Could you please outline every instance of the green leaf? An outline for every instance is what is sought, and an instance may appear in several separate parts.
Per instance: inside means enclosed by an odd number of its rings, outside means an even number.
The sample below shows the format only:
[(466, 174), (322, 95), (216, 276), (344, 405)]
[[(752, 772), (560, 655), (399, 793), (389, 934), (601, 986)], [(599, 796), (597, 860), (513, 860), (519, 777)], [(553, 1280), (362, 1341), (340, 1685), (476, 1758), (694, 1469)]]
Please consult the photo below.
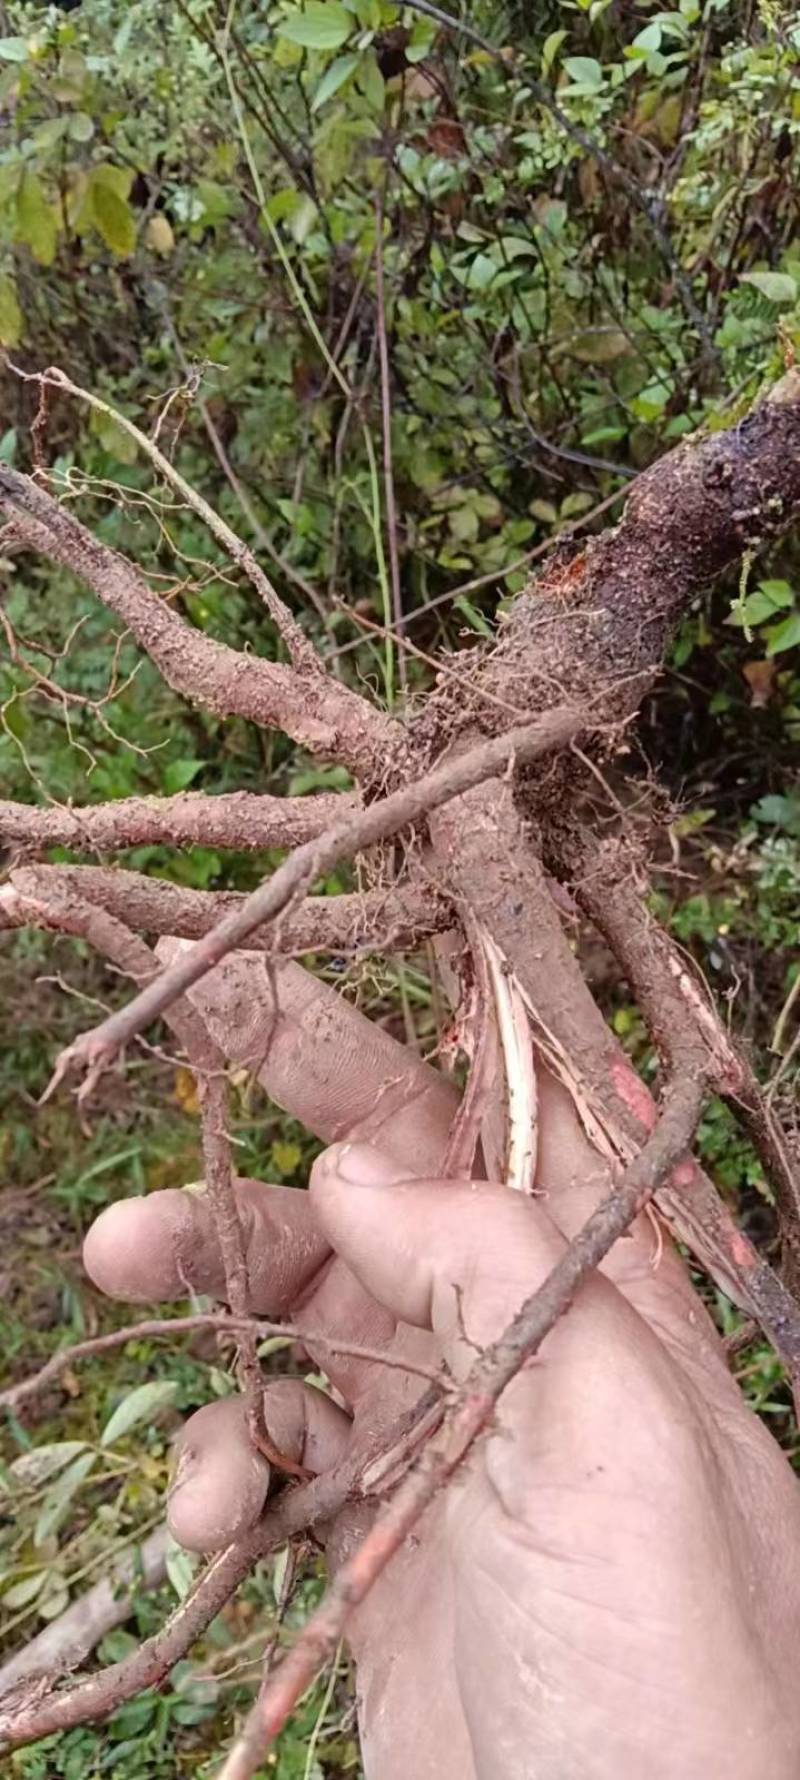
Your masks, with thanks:
[(163, 775), (163, 787), (166, 794), (174, 795), (186, 789), (206, 765), (205, 761), (198, 759), (182, 759), (170, 763), (165, 767)]
[(438, 28), (436, 22), (424, 17), (417, 17), (414, 22), (405, 50), (406, 60), (412, 64), (418, 63), (428, 55), (432, 48), (436, 38)]
[(798, 296), (798, 287), (796, 279), (787, 273), (768, 271), (753, 271), (741, 275), (740, 282), (751, 285), (770, 301), (781, 306), (795, 303)]
[(465, 281), (468, 289), (479, 292), (485, 291), (497, 278), (500, 268), (494, 259), (486, 253), (478, 253), (470, 264)]
[(46, 1444), (32, 1448), (15, 1459), (8, 1468), (15, 1486), (22, 1488), (37, 1488), (86, 1449), (86, 1442), (73, 1440)]
[[(569, 347), (570, 354), (582, 362), (593, 364), (611, 363), (623, 356), (630, 356), (633, 350), (629, 338), (622, 331), (611, 326), (603, 326), (593, 329), (588, 329), (579, 333)], [(622, 436), (619, 430), (616, 436)]]
[(165, 1566), (168, 1579), (178, 1599), (183, 1600), (188, 1593), (194, 1580), (195, 1566), (189, 1554), (170, 1538), (165, 1557)]
[(134, 1635), (123, 1628), (119, 1627), (108, 1633), (102, 1640), (98, 1647), (98, 1654), (104, 1664), (109, 1664), (118, 1662), (139, 1648), (139, 1642)]
[(38, 1517), (34, 1533), (34, 1545), (40, 1547), (57, 1531), (65, 1518), (74, 1497), (94, 1466), (96, 1454), (89, 1450), (74, 1460), (47, 1492)]
[(636, 417), (644, 422), (648, 422), (658, 419), (662, 413), (672, 393), (671, 387), (665, 383), (653, 382), (631, 401), (630, 405)]
[(10, 199), (16, 201), (17, 194), (24, 170), (24, 164), (20, 157), (13, 157), (0, 162), (0, 205), (5, 205)]
[(9, 347), (17, 347), (22, 337), (24, 323), (23, 316), (18, 300), (15, 284), (11, 277), (0, 277), (0, 344)]
[(489, 638), (494, 640), (494, 633), (484, 614), (479, 611), (468, 599), (464, 594), (455, 599), (453, 603), (456, 610), (460, 612), (472, 629)]
[(99, 439), (105, 451), (122, 463), (131, 464), (135, 462), (137, 457), (136, 443), (120, 424), (112, 416), (99, 411), (92, 411), (89, 424), (91, 433)]
[(374, 54), (371, 53), (362, 58), (358, 84), (366, 99), (371, 109), (378, 112), (382, 111), (385, 103), (385, 83)]
[(100, 162), (93, 167), (91, 173), (91, 180), (93, 184), (109, 188), (115, 192), (120, 198), (127, 199), (133, 182), (133, 173), (131, 169), (117, 166), (108, 162)]
[(205, 226), (213, 227), (237, 211), (238, 201), (235, 193), (213, 180), (199, 179), (196, 188), (197, 197), (203, 207), (201, 220)]
[(29, 170), (25, 170), (17, 192), (16, 213), (16, 231), (19, 239), (28, 246), (37, 262), (43, 266), (51, 265), (55, 256), (57, 236), (57, 228), (53, 210), (47, 199), (41, 182), (37, 175)]
[(298, 1144), (289, 1140), (279, 1139), (272, 1144), (271, 1153), (272, 1162), (277, 1171), (283, 1175), (292, 1175), (302, 1160), (302, 1152)]
[(277, 35), (305, 48), (324, 50), (339, 48), (350, 36), (354, 23), (352, 16), (337, 0), (308, 0), (308, 4), (302, 9), (296, 8), (286, 14), (277, 29)]
[(776, 608), (782, 608), (791, 604), (794, 596), (792, 588), (786, 580), (779, 578), (769, 578), (762, 580), (759, 584), (759, 591), (771, 600)]
[(101, 169), (95, 169), (90, 177), (88, 191), (88, 212), (91, 220), (105, 244), (117, 258), (128, 258), (133, 253), (136, 242), (136, 229), (134, 216), (126, 200), (108, 179), (97, 177)]
[(24, 1578), (3, 1593), (3, 1607), (12, 1610), (29, 1605), (43, 1587), (49, 1573), (47, 1569), (42, 1569), (32, 1575)]
[(644, 55), (648, 55), (660, 49), (662, 35), (662, 26), (658, 20), (654, 20), (642, 29), (633, 40), (630, 49), (637, 51)]
[(541, 55), (541, 71), (544, 75), (549, 71), (561, 46), (568, 34), (564, 28), (550, 33), (545, 40)]
[(52, 1570), (48, 1573), (46, 1585), (38, 1599), (38, 1613), (40, 1618), (49, 1621), (57, 1618), (63, 1613), (69, 1602), (69, 1590), (65, 1579), (59, 1572)]
[(752, 813), (757, 821), (784, 829), (787, 833), (800, 836), (800, 794), (790, 793), (789, 795), (771, 794), (764, 796), (752, 809)]
[(28, 39), (20, 36), (8, 36), (0, 39), (0, 60), (17, 63), (25, 63), (29, 57)]
[(282, 221), (293, 215), (302, 200), (300, 194), (293, 188), (287, 187), (275, 192), (267, 201), (265, 208), (267, 214), (273, 222)]
[(507, 235), (499, 238), (498, 245), (498, 252), (501, 263), (505, 261), (513, 261), (521, 257), (538, 256), (536, 247), (533, 241), (525, 237)]
[(69, 125), (69, 120), (65, 117), (58, 117), (45, 120), (35, 128), (32, 138), (37, 155), (49, 155), (52, 151), (63, 139), (67, 132)]
[(317, 206), (309, 194), (304, 194), (300, 199), (292, 215), (289, 226), (292, 237), (300, 246), (306, 240), (317, 220), (319, 213)]
[(603, 70), (601, 64), (593, 58), (579, 56), (567, 58), (563, 61), (562, 65), (570, 80), (577, 86), (587, 91), (597, 91), (603, 86)]
[(779, 611), (793, 606), (794, 597), (791, 587), (785, 581), (776, 580), (761, 582), (758, 587), (742, 601), (737, 601), (727, 622), (738, 627), (746, 627), (759, 624), (772, 617)]
[(101, 1435), (101, 1445), (107, 1447), (145, 1421), (154, 1420), (158, 1414), (174, 1403), (177, 1387), (175, 1381), (156, 1379), (133, 1389), (114, 1410)]
[(71, 103), (81, 99), (88, 75), (88, 67), (86, 59), (79, 51), (73, 48), (66, 48), (61, 57), (57, 76), (52, 86), (52, 95), (61, 102)]
[(79, 143), (85, 143), (91, 140), (94, 134), (95, 126), (91, 117), (86, 112), (76, 112), (69, 121), (68, 129), (70, 140)]
[(316, 111), (341, 88), (357, 67), (359, 62), (359, 57), (357, 53), (350, 52), (336, 58), (329, 66), (323, 75), (315, 91), (311, 104), (312, 111)]
[(791, 614), (780, 623), (767, 629), (765, 633), (767, 640), (767, 656), (772, 657), (800, 644), (800, 611)]

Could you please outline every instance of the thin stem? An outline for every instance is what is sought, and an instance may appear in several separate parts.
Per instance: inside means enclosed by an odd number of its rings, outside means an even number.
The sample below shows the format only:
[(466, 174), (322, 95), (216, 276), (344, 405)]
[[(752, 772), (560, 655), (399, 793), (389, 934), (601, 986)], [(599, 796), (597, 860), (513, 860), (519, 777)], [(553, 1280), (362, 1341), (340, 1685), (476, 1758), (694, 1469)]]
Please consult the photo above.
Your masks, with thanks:
[[(381, 391), (385, 510), (391, 582), (391, 621), (396, 628), (402, 626), (403, 614), (393, 462), (391, 377), (386, 316), (383, 245), (385, 193), (378, 190), (375, 201), (376, 239), (375, 266), (376, 292), (376, 312)], [(407, 689), (407, 664), (402, 649), (398, 656), (399, 679), (404, 693)]]
[(324, 671), (320, 658), (279, 596), (248, 546), (210, 505), (181, 475), (153, 441), (120, 411), (92, 392), (76, 384), (59, 367), (49, 367), (45, 372), (36, 374), (18, 373), (39, 383), (66, 391), (96, 411), (105, 415), (130, 436), (166, 481), (204, 522), (237, 565), (244, 570), (259, 594), (285, 643), (293, 666), (307, 673)]
[(195, 1313), (186, 1316), (147, 1319), (85, 1340), (58, 1351), (37, 1371), (0, 1392), (0, 1408), (15, 1411), (20, 1404), (39, 1394), (65, 1370), (84, 1360), (112, 1351), (132, 1341), (170, 1339), (206, 1329), (234, 1335), (250, 1331), (259, 1341), (276, 1336), (310, 1349), (315, 1347), (417, 1375), (434, 1384), (443, 1384), (441, 1373), (377, 1348), (340, 1340), (327, 1333), (297, 1329), (293, 1325), (225, 1311)]

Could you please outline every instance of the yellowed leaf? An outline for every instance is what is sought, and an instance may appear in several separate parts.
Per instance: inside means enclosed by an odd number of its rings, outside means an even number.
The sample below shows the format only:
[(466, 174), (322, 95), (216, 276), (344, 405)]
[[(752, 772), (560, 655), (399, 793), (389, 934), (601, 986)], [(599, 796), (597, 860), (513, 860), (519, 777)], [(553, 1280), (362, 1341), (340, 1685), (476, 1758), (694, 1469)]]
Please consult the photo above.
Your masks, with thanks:
[(149, 219), (145, 231), (145, 243), (150, 250), (160, 255), (165, 256), (171, 254), (175, 245), (175, 239), (172, 227), (167, 217), (162, 213), (156, 213)]
[(193, 1115), (199, 1115), (200, 1108), (195, 1078), (190, 1069), (179, 1065), (175, 1073), (173, 1092), (173, 1097), (183, 1111)]

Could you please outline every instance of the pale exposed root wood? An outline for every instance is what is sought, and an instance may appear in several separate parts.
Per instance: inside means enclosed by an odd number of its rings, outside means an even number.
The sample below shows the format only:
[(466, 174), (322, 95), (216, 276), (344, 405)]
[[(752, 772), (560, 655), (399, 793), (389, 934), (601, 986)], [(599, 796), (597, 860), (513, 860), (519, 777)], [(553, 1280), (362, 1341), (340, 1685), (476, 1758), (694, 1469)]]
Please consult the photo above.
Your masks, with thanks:
[(464, 1093), (452, 1124), (442, 1168), (442, 1177), (469, 1178), (472, 1172), (478, 1146), (482, 1145), (490, 1177), (501, 1179), (503, 1160), (501, 1142), (491, 1146), (487, 1141), (490, 1123), (493, 1137), (498, 1082), (502, 1074), (502, 1060), (485, 947), (481, 942), (479, 925), (462, 905), (460, 913), (468, 946), (468, 959), (475, 977), (467, 993), (469, 1005), (461, 1021), (468, 1027), (461, 1035), (460, 1048), (469, 1056), (470, 1066)]
[(485, 952), (492, 986), (501, 1049), (505, 1068), (508, 1131), (506, 1164), (503, 1178), (512, 1190), (532, 1192), (535, 1173), (537, 1146), (537, 1090), (529, 1021), (524, 1000), (512, 971), (507, 968), (503, 955), (488, 932), (481, 930), (480, 941)]

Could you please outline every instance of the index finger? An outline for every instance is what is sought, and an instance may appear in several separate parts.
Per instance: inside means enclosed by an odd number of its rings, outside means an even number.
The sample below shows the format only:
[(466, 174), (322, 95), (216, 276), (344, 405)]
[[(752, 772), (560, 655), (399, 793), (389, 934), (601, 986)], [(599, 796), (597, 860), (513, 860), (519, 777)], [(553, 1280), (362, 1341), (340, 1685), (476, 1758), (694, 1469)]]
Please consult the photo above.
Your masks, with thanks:
[[(353, 1007), (342, 995), (291, 960), (267, 960), (262, 953), (236, 952), (189, 989), (188, 998), (201, 1015), (218, 1046), (235, 1066), (250, 1069), (273, 1100), (328, 1144), (356, 1134), (377, 1143), (412, 1173), (435, 1173), (440, 1166), (459, 1096), (451, 1083), (417, 1055)], [(158, 943), (158, 957), (166, 963), (193, 942), (171, 939)]]

